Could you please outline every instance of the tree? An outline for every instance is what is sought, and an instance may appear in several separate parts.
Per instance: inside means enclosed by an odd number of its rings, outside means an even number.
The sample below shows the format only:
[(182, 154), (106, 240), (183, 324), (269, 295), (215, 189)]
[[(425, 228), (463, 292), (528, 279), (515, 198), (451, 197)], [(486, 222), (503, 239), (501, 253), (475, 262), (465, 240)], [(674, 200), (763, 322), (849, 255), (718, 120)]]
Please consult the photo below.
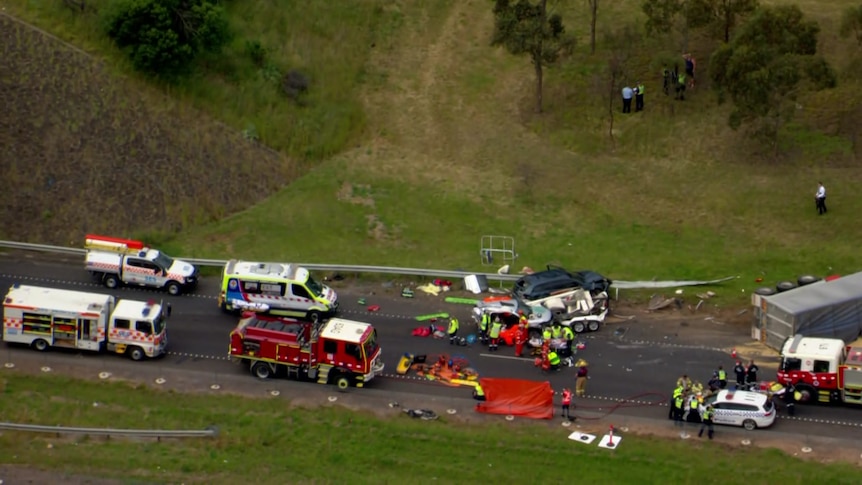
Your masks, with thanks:
[(605, 42), (609, 48), (609, 54), (606, 69), (604, 75), (603, 90), (607, 97), (608, 117), (609, 121), (608, 132), (611, 144), (615, 144), (614, 132), (615, 112), (616, 114), (615, 101), (620, 98), (623, 85), (629, 72), (629, 63), (634, 53), (634, 46), (638, 45), (642, 39), (635, 28), (627, 25), (615, 31), (607, 32)]
[(751, 14), (758, 8), (758, 0), (643, 0), (642, 9), (647, 18), (645, 26), (648, 33), (668, 33), (679, 21), (683, 22), (682, 27), (683, 35), (687, 37), (689, 28), (699, 28), (715, 26), (721, 31), (725, 42), (729, 42), (731, 32), (740, 18)]
[(815, 21), (806, 21), (800, 9), (796, 5), (763, 8), (742, 26), (733, 41), (720, 47), (711, 57), (710, 74), (720, 102), (730, 99), (734, 107), (728, 121), (732, 128), (737, 129), (744, 123), (752, 123), (755, 128), (753, 133), (772, 143), (773, 149), (778, 150), (777, 138), (780, 128), (793, 117), (798, 96), (804, 92), (834, 87), (836, 83), (835, 73), (823, 58), (816, 55), (819, 26)]
[(591, 54), (595, 54), (596, 42), (596, 28), (597, 16), (598, 0), (588, 0), (590, 9), (590, 50)]
[(862, 46), (862, 5), (855, 7), (849, 7), (843, 12), (840, 32), (843, 37), (848, 37), (852, 34), (854, 36), (858, 46)]
[(231, 38), (223, 9), (218, 4), (208, 0), (119, 0), (108, 9), (105, 15), (105, 32), (121, 49), (125, 50), (135, 67), (147, 73), (170, 77), (186, 71), (198, 54), (205, 52), (216, 52)]
[(741, 18), (751, 15), (759, 6), (758, 0), (689, 0), (691, 4), (689, 8), (689, 16), (696, 26), (716, 26), (723, 34), (723, 42), (729, 42), (731, 33)]
[(542, 94), (543, 90), (543, 68), (554, 64), (562, 53), (570, 47), (573, 40), (565, 36), (565, 31), (560, 14), (547, 15), (547, 0), (539, 0), (539, 4), (533, 4), (527, 0), (518, 0), (515, 4), (508, 0), (496, 0), (494, 8), (495, 24), (492, 46), (502, 46), (513, 55), (528, 54), (535, 69), (536, 83), (535, 103), (537, 112), (541, 113), (543, 108)]

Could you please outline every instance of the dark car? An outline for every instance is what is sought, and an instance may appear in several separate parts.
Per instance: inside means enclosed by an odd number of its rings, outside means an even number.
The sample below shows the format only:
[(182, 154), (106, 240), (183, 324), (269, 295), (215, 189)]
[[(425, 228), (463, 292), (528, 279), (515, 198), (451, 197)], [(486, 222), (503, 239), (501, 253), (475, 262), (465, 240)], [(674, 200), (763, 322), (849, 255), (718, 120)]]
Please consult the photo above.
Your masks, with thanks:
[(593, 271), (582, 271), (571, 273), (564, 269), (549, 266), (547, 270), (523, 276), (516, 281), (513, 291), (514, 295), (526, 301), (532, 301), (549, 297), (554, 293), (563, 290), (575, 288), (581, 288), (593, 294), (608, 290), (612, 282), (600, 274)]

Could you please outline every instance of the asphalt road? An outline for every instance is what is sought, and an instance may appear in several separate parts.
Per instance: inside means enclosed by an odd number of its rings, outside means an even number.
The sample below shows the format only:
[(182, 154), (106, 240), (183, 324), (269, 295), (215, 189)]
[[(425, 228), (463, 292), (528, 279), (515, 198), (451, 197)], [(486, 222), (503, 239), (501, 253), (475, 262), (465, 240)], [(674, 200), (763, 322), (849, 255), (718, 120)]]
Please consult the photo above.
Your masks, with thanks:
[[(584, 335), (585, 348), (577, 355), (589, 361), (591, 378), (587, 387), (588, 399), (579, 402), (580, 408), (598, 412), (606, 411), (622, 398), (632, 403), (614, 412), (637, 417), (666, 418), (665, 401), (677, 378), (684, 372), (705, 382), (719, 363), (730, 369), (733, 362), (726, 349), (748, 342), (747, 335), (699, 320), (681, 323), (678, 329), (635, 319), (609, 325), (597, 332)], [(439, 297), (418, 294), (416, 299), (404, 299), (378, 285), (364, 290), (356, 287), (338, 288), (342, 317), (371, 322), (377, 327), (386, 367), (384, 376), (370, 383), (375, 392), (407, 393), (418, 396), (469, 397), (471, 390), (430, 383), (420, 378), (397, 376), (394, 371), (400, 356), (405, 352), (433, 355), (444, 353), (466, 358), (482, 377), (502, 377), (550, 381), (555, 390), (574, 385), (575, 368), (569, 368), (547, 375), (541, 373), (530, 359), (518, 359), (511, 348), (501, 347), (499, 352), (491, 354), (483, 346), (453, 347), (446, 341), (411, 336), (411, 331), (422, 323), (415, 321), (415, 316), (443, 311), (459, 316), (463, 328), (468, 327), (470, 306), (447, 304)], [(173, 372), (187, 370), (229, 376), (248, 374), (246, 369), (227, 360), (228, 335), (237, 319), (223, 313), (215, 306), (219, 283), (217, 278), (204, 278), (193, 294), (174, 297), (162, 292), (135, 288), (122, 288), (111, 291), (91, 281), (88, 273), (73, 261), (58, 262), (37, 254), (9, 253), (0, 256), (0, 287), (7, 288), (15, 283), (107, 293), (130, 299), (159, 299), (172, 303), (173, 313), (169, 323), (169, 356), (135, 365), (162, 367)], [(797, 417), (782, 417), (771, 429), (788, 433), (854, 438), (862, 427), (862, 409), (839, 407), (799, 406)], [(115, 356), (82, 355), (51, 350), (51, 359), (56, 362), (65, 359), (122, 359)], [(765, 361), (761, 366), (763, 379), (773, 378), (774, 372)], [(7, 353), (34, 352), (25, 348), (9, 347)], [(366, 305), (379, 304), (379, 312), (367, 312)], [(357, 301), (361, 297), (368, 301), (360, 306)]]

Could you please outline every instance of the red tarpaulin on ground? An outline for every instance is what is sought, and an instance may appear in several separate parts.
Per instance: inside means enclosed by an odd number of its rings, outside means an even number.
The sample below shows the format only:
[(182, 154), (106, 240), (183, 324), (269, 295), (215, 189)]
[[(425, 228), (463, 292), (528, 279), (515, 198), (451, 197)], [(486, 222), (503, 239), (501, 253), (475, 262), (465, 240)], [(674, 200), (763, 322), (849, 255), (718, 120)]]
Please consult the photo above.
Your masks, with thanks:
[(486, 413), (519, 416), (537, 419), (552, 419), (554, 408), (553, 401), (554, 393), (549, 382), (539, 382), (527, 380), (492, 378), (483, 378), (479, 380), (487, 400), (477, 404), (476, 411)]

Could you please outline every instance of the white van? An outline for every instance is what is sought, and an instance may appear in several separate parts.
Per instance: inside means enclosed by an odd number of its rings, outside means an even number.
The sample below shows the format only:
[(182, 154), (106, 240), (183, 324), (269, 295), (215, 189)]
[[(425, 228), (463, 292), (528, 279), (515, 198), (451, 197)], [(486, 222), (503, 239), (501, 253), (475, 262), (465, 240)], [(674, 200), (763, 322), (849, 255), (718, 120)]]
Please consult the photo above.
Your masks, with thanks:
[(315, 322), (335, 314), (338, 307), (337, 294), (333, 289), (313, 279), (308, 270), (294, 264), (253, 262), (229, 260), (224, 268), (222, 286), (218, 301), (219, 307), (226, 311), (233, 312), (247, 308), (265, 309), (268, 313), (302, 318)]

